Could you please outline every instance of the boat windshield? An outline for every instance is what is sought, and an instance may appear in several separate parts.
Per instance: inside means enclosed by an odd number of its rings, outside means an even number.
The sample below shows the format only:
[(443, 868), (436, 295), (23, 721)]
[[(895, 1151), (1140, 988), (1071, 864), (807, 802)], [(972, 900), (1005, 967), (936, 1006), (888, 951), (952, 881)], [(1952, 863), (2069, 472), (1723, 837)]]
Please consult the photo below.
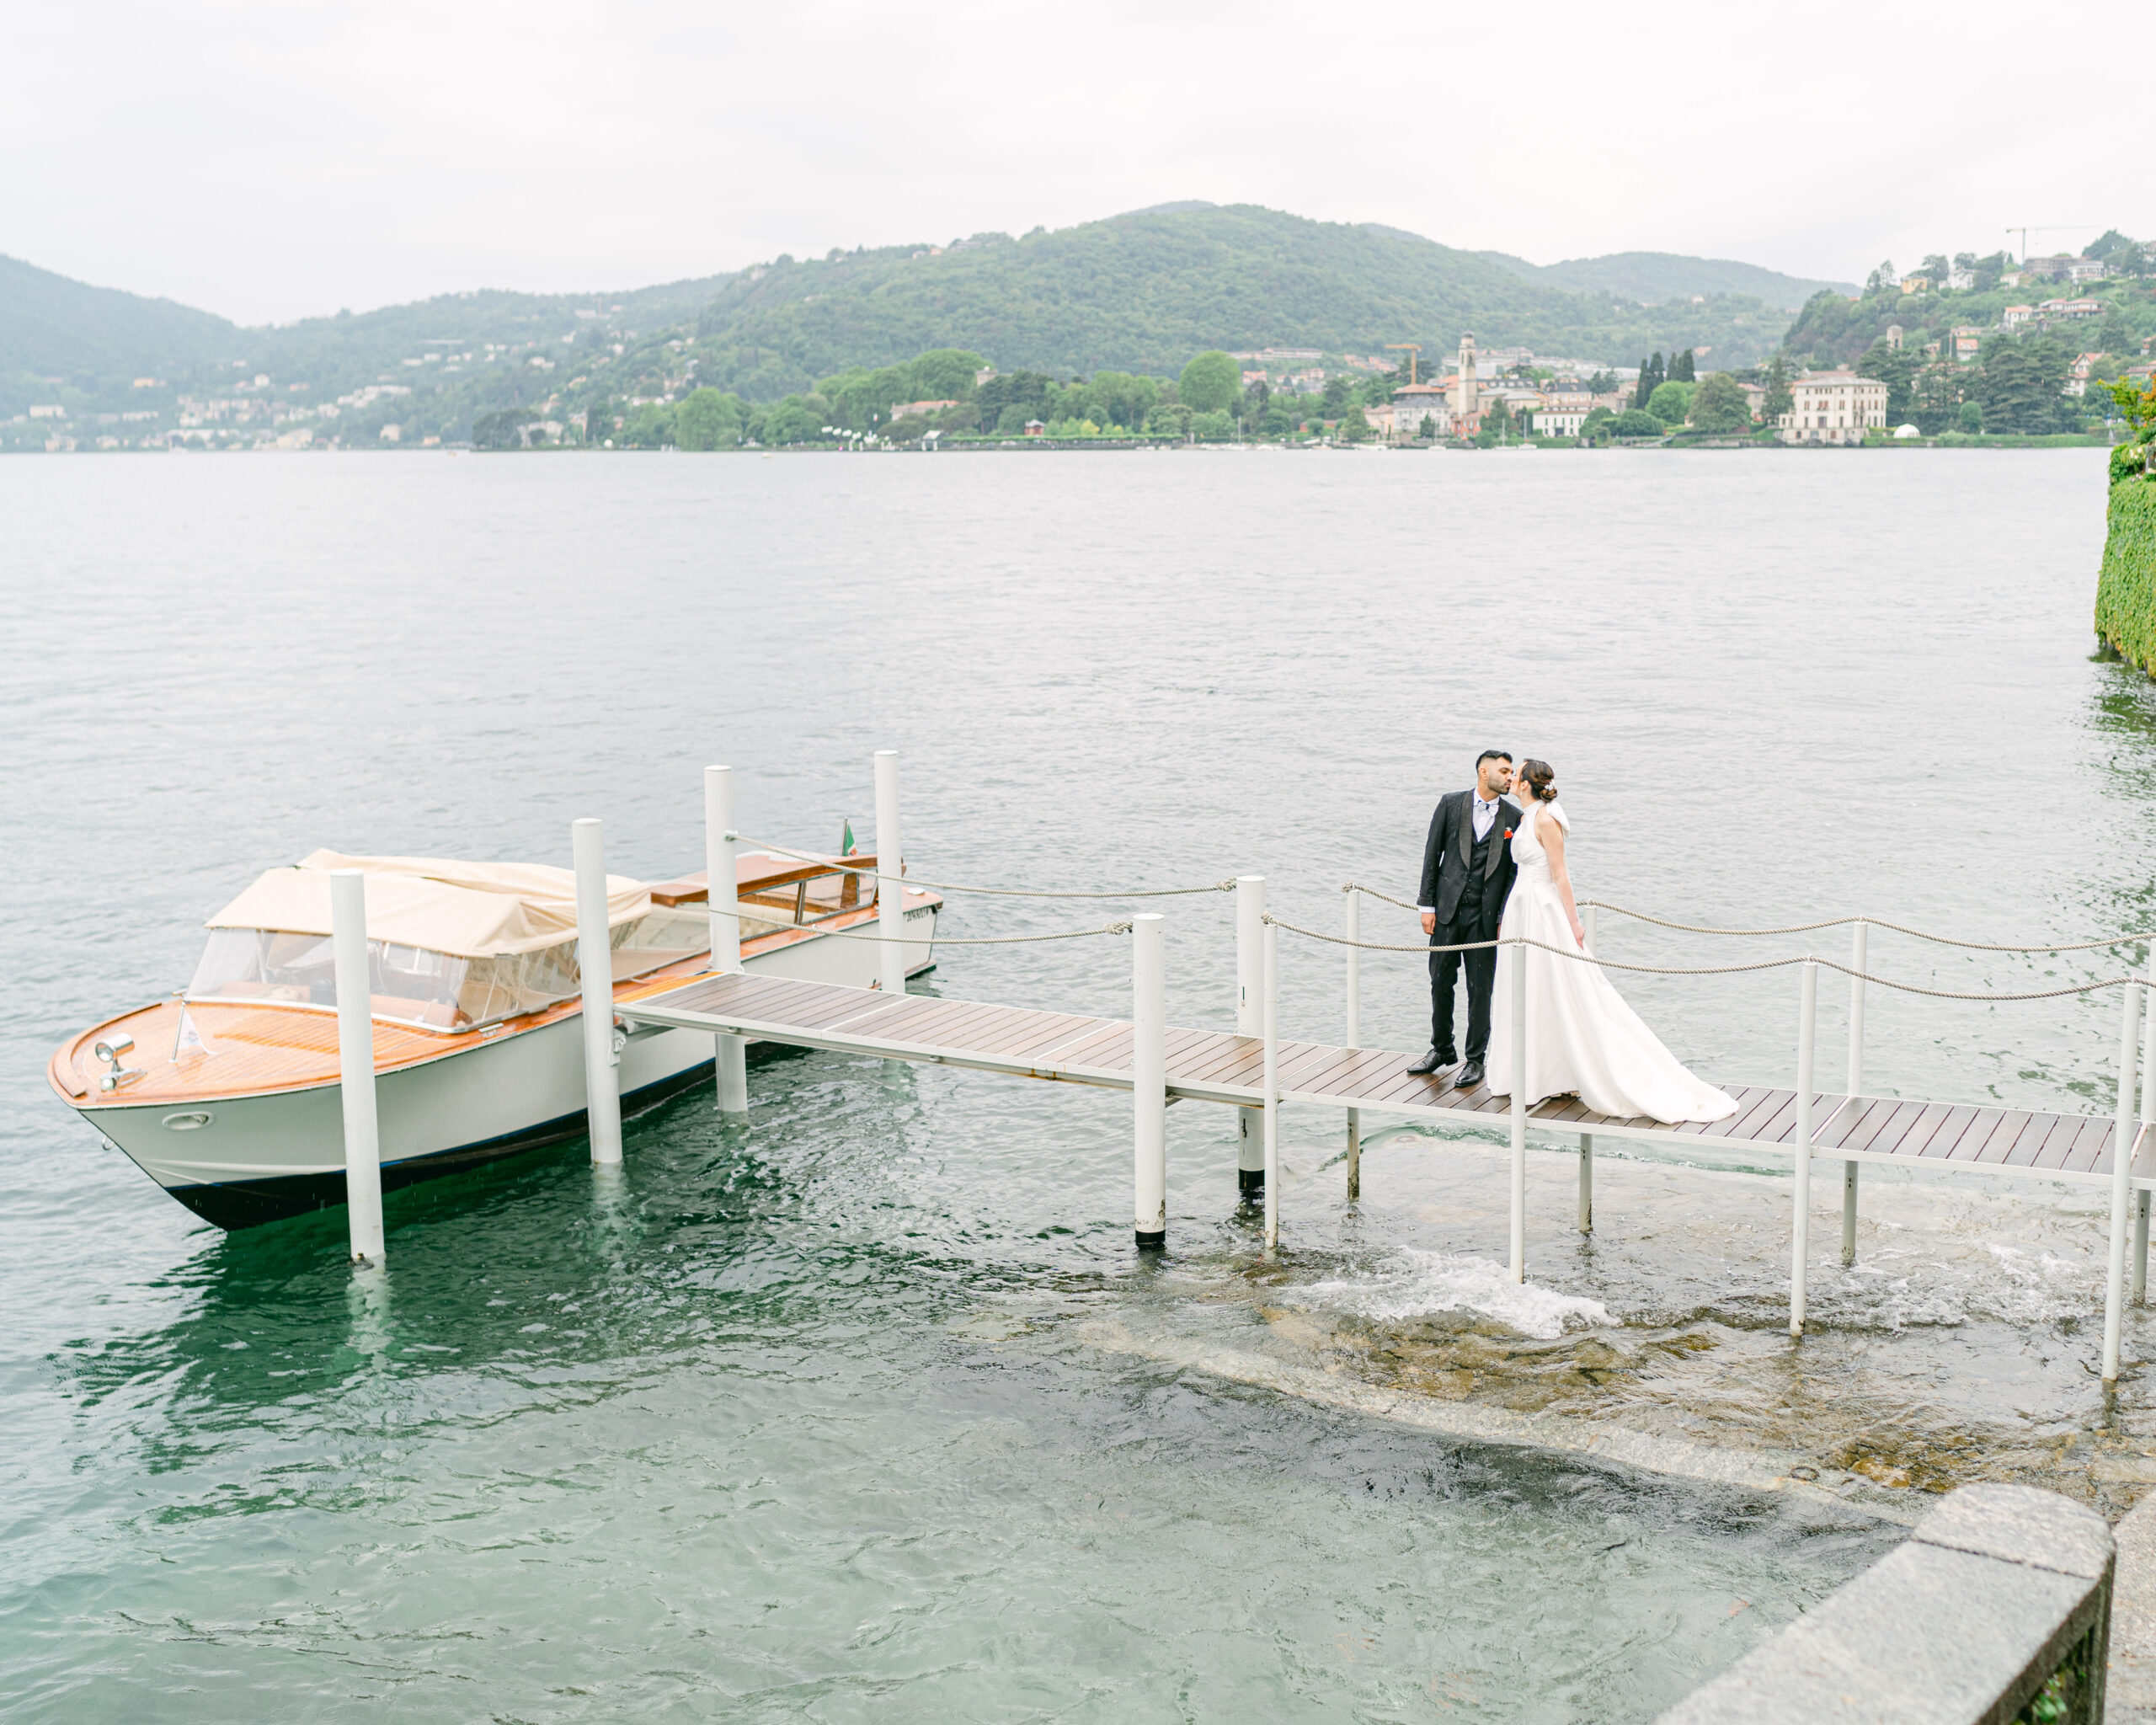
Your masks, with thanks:
[[(371, 1012), (376, 1017), (437, 1030), (460, 1031), (545, 1009), (574, 996), (582, 985), (574, 939), (520, 953), (467, 957), (381, 941), (368, 942)], [(327, 936), (249, 928), (213, 929), (186, 995), (202, 1001), (256, 1001), (334, 1011), (337, 1001), (332, 940)], [(701, 909), (666, 907), (617, 926), (611, 932), (615, 981), (641, 976), (709, 951), (708, 917)]]

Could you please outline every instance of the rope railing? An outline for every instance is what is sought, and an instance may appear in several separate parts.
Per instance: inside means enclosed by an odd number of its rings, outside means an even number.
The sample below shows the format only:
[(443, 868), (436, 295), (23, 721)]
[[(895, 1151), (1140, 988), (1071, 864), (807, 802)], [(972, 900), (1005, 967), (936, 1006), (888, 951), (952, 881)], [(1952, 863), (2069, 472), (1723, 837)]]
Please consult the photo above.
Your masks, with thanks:
[[(1583, 900), (1577, 908), (1605, 910), (1651, 925), (1675, 931), (1729, 938), (1790, 935), (1859, 924), (1887, 930), (1926, 942), (1969, 950), (2010, 953), (2058, 954), (2110, 949), (2156, 940), (2156, 929), (2129, 932), (2095, 941), (2054, 944), (2020, 944), (1973, 942), (1908, 927), (1870, 916), (1847, 915), (1807, 923), (1748, 928), (1688, 924), (1662, 918), (1607, 900)], [(1340, 891), (1358, 893), (1419, 914), (1422, 907), (1355, 881), (1342, 884)]]
[(1487, 950), (1512, 946), (1532, 948), (1603, 969), (1642, 974), (1685, 976), (1724, 975), (1768, 971), (1813, 964), (1863, 981), (1903, 991), (1936, 998), (2000, 1002), (2045, 999), (2094, 992), (2123, 985), (2153, 986), (2148, 978), (2126, 975), (2048, 990), (2002, 993), (1939, 990), (1888, 979), (1832, 959), (1807, 953), (1733, 965), (1683, 967), (1634, 964), (1598, 958), (1583, 950), (1568, 949), (1525, 937), (1515, 936), (1455, 944), (1382, 943), (1354, 939), (1297, 926), (1268, 914), (1262, 920), (1287, 932), (1331, 944), (1365, 950), (1423, 953)]
[(853, 866), (821, 854), (800, 852), (731, 830), (724, 835), (727, 840), (755, 846), (766, 852), (828, 866), (835, 872), (949, 893), (1057, 900), (1119, 900), (1134, 899), (1193, 895), (1232, 891), (1235, 884), (1233, 876), (1205, 886), (1110, 891), (1006, 889), (937, 882), (909, 875), (887, 875), (871, 867)]
[[(889, 936), (832, 927), (822, 923), (780, 923), (768, 932), (778, 933), (798, 931), (828, 937), (906, 945), (963, 946), (999, 945), (1059, 941), (1097, 936), (1129, 934), (1134, 927), (1131, 922), (1120, 921), (1091, 928), (1038, 934), (965, 937), (930, 934)], [(737, 921), (766, 921), (750, 911), (713, 910), (708, 914), (734, 916)]]

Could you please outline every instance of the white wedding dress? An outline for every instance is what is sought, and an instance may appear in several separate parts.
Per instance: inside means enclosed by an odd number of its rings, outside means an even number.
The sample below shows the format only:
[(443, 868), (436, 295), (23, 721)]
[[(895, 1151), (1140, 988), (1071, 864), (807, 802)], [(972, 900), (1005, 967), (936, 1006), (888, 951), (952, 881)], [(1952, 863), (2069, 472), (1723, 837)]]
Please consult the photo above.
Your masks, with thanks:
[[(1576, 1093), (1588, 1108), (1609, 1116), (1650, 1118), (1664, 1123), (1718, 1121), (1737, 1111), (1734, 1099), (1689, 1072), (1634, 1012), (1598, 965), (1529, 946), (1526, 952), (1526, 1091), (1530, 1106), (1550, 1097)], [(1545, 818), (1572, 830), (1560, 804), (1529, 801), (1510, 844), (1518, 873), (1503, 911), (1500, 937), (1522, 936), (1566, 951), (1578, 949), (1537, 827)], [(1500, 948), (1492, 1007), (1492, 1028), (1486, 1061), (1488, 1087), (1495, 1093), (1509, 1095), (1513, 1072), (1512, 985), (1514, 949)]]

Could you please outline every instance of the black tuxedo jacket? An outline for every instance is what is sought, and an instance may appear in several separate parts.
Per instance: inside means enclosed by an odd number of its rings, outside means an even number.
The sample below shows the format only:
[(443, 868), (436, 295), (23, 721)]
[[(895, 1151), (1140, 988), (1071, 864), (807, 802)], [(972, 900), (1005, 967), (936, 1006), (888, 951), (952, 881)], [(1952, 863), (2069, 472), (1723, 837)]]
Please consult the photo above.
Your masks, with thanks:
[[(1454, 921), (1468, 876), (1474, 846), (1472, 788), (1447, 794), (1437, 805), (1429, 830), (1417, 903), (1434, 908), (1440, 927)], [(1521, 822), (1519, 805), (1502, 796), (1484, 866), (1483, 905), (1486, 919), (1493, 929), (1517, 872), (1508, 841)]]

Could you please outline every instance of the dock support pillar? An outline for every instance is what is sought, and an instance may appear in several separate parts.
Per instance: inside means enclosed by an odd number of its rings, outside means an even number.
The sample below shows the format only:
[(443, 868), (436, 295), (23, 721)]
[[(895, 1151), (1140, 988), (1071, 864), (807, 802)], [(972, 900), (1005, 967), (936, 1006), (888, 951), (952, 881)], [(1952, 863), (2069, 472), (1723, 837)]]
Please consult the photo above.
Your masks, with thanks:
[(1264, 1038), (1262, 1134), (1265, 1246), (1268, 1256), (1277, 1251), (1279, 1224), (1278, 1037), (1278, 927), (1268, 920), (1263, 924), (1262, 945), (1262, 1033)]
[(2114, 1124), (2112, 1202), (2105, 1293), (2105, 1315), (2102, 1379), (2106, 1386), (2115, 1387), (2119, 1375), (2124, 1305), (2127, 1226), (2134, 1146), (2138, 1127), (2137, 1068), (2139, 1044), (2141, 985), (2137, 980), (2126, 985), (2121, 1015), (2117, 1095)]
[(899, 825), (898, 751), (883, 749), (874, 754), (874, 793), (877, 827), (876, 868), (878, 874), (886, 878), (878, 882), (880, 986), (888, 994), (905, 993), (906, 973), (904, 920), (903, 856)]
[(1593, 1139), (1592, 1134), (1581, 1134), (1579, 1143), (1577, 1230), (1582, 1236), (1591, 1236), (1593, 1229)]
[[(712, 971), (727, 974), (741, 973), (738, 888), (731, 769), (723, 766), (708, 766), (705, 773), (707, 894)], [(714, 1035), (717, 1106), (722, 1113), (743, 1114), (748, 1111), (744, 1038), (722, 1033)]]
[[(1854, 1100), (1861, 1090), (1864, 1036), (1865, 983), (1861, 974), (1851, 976), (1846, 1096)], [(1859, 1184), (1859, 1163), (1853, 1158), (1844, 1162), (1842, 1223), (1842, 1263), (1846, 1267), (1854, 1266), (1856, 1254), (1855, 1240)], [(1860, 974), (1867, 969), (1868, 923), (1860, 918), (1853, 925), (1851, 970)]]
[(618, 1088), (618, 1055), (615, 1045), (611, 943), (608, 915), (609, 898), (600, 820), (588, 818), (574, 820), (572, 830), (578, 928), (578, 953), (582, 995), (582, 1024), (590, 1155), (595, 1166), (616, 1166), (623, 1159)]
[(1511, 964), (1510, 1185), (1510, 1276), (1515, 1284), (1524, 1282), (1526, 1258), (1526, 1119), (1527, 1106), (1526, 1027), (1527, 948), (1516, 943), (1510, 949), (1508, 961)]
[[(2143, 1007), (2144, 1023), (2140, 1080), (2140, 1127), (2144, 1140), (2156, 1124), (2156, 943), (2150, 943), (2146, 972), (2152, 991)], [(2136, 1304), (2145, 1303), (2148, 1247), (2152, 1193), (2144, 1188), (2137, 1194), (2133, 1296)]]
[[(1359, 892), (1352, 889), (1347, 893), (1346, 937), (1350, 943), (1346, 949), (1347, 1035), (1345, 1046), (1351, 1050), (1360, 1049), (1359, 1017)], [(1346, 1112), (1347, 1139), (1347, 1199), (1351, 1204), (1359, 1202), (1361, 1137), (1358, 1108), (1350, 1108)]]
[(353, 1262), (382, 1265), (385, 1254), (375, 1058), (371, 1024), (371, 964), (367, 942), (365, 873), (358, 869), (338, 869), (331, 873), (334, 974), (337, 996), (337, 1023), (350, 1255)]
[(1140, 913), (1133, 917), (1133, 1094), (1134, 1097), (1135, 1243), (1139, 1251), (1165, 1248), (1166, 1178), (1165, 1114), (1166, 1104), (1164, 919), (1159, 913)]
[[(1265, 922), (1265, 878), (1257, 874), (1236, 877), (1235, 895), (1237, 967), (1236, 1035), (1254, 1039), (1263, 1035), (1263, 948)], [(1238, 1194), (1241, 1203), (1262, 1203), (1265, 1188), (1264, 1125), (1262, 1108), (1238, 1108)]]
[(2132, 1291), (2132, 1302), (2137, 1305), (2145, 1304), (2149, 1230), (2152, 1194), (2143, 1188), (2137, 1194)]
[(1796, 1110), (1796, 1117), (1789, 1330), (1792, 1338), (1801, 1338), (1806, 1324), (1810, 1206), (1810, 1178), (1813, 1126), (1815, 1076), (1815, 1035), (1818, 966), (1808, 959), (1801, 967)]

